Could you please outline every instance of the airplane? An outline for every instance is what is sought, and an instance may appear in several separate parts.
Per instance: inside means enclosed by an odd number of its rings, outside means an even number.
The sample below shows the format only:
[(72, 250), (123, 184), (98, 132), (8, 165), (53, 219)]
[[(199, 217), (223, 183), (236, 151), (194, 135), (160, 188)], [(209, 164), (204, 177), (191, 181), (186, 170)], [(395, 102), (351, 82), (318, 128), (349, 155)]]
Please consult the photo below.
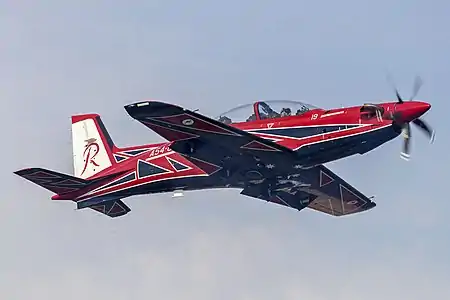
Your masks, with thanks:
[(155, 100), (137, 102), (124, 107), (129, 115), (167, 140), (162, 143), (120, 148), (116, 146), (98, 114), (82, 114), (71, 116), (74, 175), (69, 175), (42, 168), (25, 168), (14, 173), (54, 193), (51, 200), (67, 200), (75, 202), (78, 210), (88, 208), (113, 218), (122, 216), (132, 211), (122, 200), (137, 195), (173, 192), (174, 197), (182, 196), (184, 191), (226, 188), (241, 189), (240, 194), (301, 211), (306, 208), (333, 216), (345, 216), (370, 210), (377, 204), (329, 169), (324, 164), (350, 156), (369, 152), (404, 133), (403, 158), (409, 158), (411, 134), (410, 123), (416, 124), (433, 141), (434, 131), (420, 117), (432, 107), (429, 103), (418, 101), (404, 101), (397, 92), (397, 102), (371, 103), (344, 108), (324, 109), (298, 101), (286, 100), (258, 101), (232, 109), (214, 118), (207, 117), (194, 110)]

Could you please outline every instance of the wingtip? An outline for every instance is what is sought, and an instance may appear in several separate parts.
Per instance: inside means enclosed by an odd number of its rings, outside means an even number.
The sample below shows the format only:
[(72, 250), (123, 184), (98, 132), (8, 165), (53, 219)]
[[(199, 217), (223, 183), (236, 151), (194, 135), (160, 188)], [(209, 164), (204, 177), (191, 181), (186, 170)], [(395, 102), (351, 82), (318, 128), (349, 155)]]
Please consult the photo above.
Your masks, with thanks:
[(125, 110), (130, 109), (152, 105), (159, 105), (157, 104), (164, 105), (169, 105), (166, 103), (156, 99), (154, 100), (144, 100), (128, 104), (124, 106)]
[(131, 115), (136, 112), (137, 109), (150, 106), (153, 103), (157, 103), (160, 101), (144, 100), (142, 101), (141, 101), (129, 104), (124, 106), (124, 109)]
[(180, 112), (183, 108), (174, 104), (167, 103), (157, 100), (147, 100), (133, 103), (123, 106), (127, 112), (132, 118), (149, 117), (159, 117), (163, 116), (176, 114)]
[(26, 173), (34, 169), (32, 168), (22, 168), (24, 169), (20, 169), (13, 172), (15, 174), (19, 176), (22, 176), (23, 173)]
[(136, 107), (146, 106), (150, 104), (150, 102), (148, 101), (140, 101), (142, 102), (137, 102), (125, 105), (124, 108), (127, 109), (133, 108)]

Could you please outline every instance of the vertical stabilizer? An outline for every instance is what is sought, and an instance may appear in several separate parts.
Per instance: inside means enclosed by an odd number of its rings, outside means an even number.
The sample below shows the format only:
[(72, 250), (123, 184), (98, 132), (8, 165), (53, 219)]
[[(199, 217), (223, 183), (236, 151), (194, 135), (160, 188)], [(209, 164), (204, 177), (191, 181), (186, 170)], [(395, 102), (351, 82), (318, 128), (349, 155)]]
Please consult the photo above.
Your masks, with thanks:
[(75, 176), (84, 179), (89, 178), (110, 167), (114, 164), (113, 154), (114, 144), (101, 119), (98, 114), (86, 114), (82, 115), (72, 116), (72, 139), (73, 151), (74, 173)]

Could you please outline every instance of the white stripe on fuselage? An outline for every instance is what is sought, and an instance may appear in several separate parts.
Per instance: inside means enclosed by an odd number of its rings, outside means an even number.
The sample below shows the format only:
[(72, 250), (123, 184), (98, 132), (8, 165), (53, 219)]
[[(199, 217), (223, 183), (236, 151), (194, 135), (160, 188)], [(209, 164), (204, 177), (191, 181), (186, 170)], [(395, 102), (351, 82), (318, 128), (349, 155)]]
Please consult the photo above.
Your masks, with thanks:
[(323, 124), (307, 125), (291, 126), (277, 127), (273, 128), (275, 127), (266, 128), (268, 127), (260, 128), (254, 128), (246, 130), (245, 131), (252, 133), (255, 131), (260, 131), (284, 129), (293, 129), (302, 128), (321, 127), (325, 127), (346, 126), (355, 126), (357, 127), (347, 128), (345, 129), (354, 129), (360, 127), (374, 125), (372, 124), (361, 124), (359, 123), (355, 124), (338, 123), (334, 124)]
[(344, 113), (344, 111), (337, 111), (339, 112), (334, 112), (321, 115), (320, 118), (322, 118), (332, 116), (338, 115)]
[(320, 143), (327, 142), (335, 140), (342, 139), (349, 137), (360, 135), (379, 130), (392, 126), (392, 124), (387, 124), (389, 125), (386, 125), (372, 129), (364, 131), (346, 135), (333, 138), (330, 138), (318, 141), (307, 143), (304, 144), (297, 148), (296, 148), (292, 150), (296, 151), (305, 146), (307, 146)]
[[(328, 124), (326, 125), (316, 125), (304, 126), (290, 127), (276, 128), (272, 128), (272, 130), (285, 129), (292, 129), (309, 128), (313, 127), (340, 126), (357, 126), (355, 127), (347, 128), (328, 132), (322, 133), (301, 137), (292, 137), (294, 136), (276, 134), (259, 132), (249, 131), (248, 132), (263, 138), (274, 141), (279, 141), (284, 139), (299, 140), (309, 139), (310, 138), (329, 134), (339, 132), (343, 132), (348, 131), (355, 130), (362, 127), (373, 125), (371, 124), (338, 124), (332, 125)], [(258, 130), (262, 130), (264, 129), (256, 129)], [(267, 130), (266, 127), (264, 130)], [(366, 132), (368, 131), (363, 131)], [(351, 135), (346, 135), (349, 136)]]

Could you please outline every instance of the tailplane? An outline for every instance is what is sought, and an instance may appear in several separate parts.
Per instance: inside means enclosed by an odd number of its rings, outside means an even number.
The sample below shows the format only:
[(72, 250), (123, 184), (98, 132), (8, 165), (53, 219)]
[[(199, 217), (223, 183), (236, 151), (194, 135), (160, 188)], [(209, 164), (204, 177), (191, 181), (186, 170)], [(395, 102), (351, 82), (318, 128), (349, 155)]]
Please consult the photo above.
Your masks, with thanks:
[[(94, 188), (104, 180), (108, 180), (111, 176), (107, 176), (92, 180), (88, 180), (57, 172), (41, 168), (27, 168), (14, 172), (15, 174), (32, 182), (56, 194), (56, 195), (51, 198), (54, 200), (73, 200), (73, 196), (85, 189)], [(109, 197), (99, 197), (89, 201), (77, 202), (77, 209), (89, 208), (112, 218), (122, 216), (131, 211), (130, 208), (117, 197), (107, 198)]]
[(99, 203), (94, 205), (88, 206), (87, 207), (93, 210), (110, 217), (112, 218), (116, 218), (117, 217), (122, 216), (130, 212), (132, 210), (120, 199), (111, 199), (113, 200), (102, 201)]
[(86, 179), (95, 176), (100, 172), (112, 166), (116, 163), (113, 157), (114, 144), (107, 130), (98, 114), (84, 114), (80, 115), (72, 116), (72, 137), (73, 153), (74, 173), (75, 177)]
[(27, 168), (14, 172), (15, 174), (28, 180), (56, 194), (60, 195), (72, 193), (76, 192), (87, 187), (92, 184), (92, 181), (79, 178), (49, 170), (41, 168)]

